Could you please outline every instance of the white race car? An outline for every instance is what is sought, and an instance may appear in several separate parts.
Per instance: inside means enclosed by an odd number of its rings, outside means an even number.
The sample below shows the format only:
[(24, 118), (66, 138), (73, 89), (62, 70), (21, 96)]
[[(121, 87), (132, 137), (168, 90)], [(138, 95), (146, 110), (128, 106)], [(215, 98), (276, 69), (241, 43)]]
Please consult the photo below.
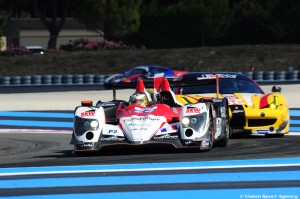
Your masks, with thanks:
[[(199, 102), (193, 98), (194, 102), (182, 103), (170, 88), (169, 81), (165, 78), (160, 79), (159, 87), (156, 86), (153, 88), (159, 92), (153, 97), (146, 91), (143, 80), (139, 79), (136, 85), (136, 90), (135, 95), (140, 94), (147, 96), (147, 105), (143, 106), (139, 104), (131, 104), (123, 100), (114, 100), (107, 102), (97, 102), (96, 106), (92, 106), (92, 103), (88, 103), (82, 102), (81, 106), (76, 107), (74, 115), (74, 126), (71, 144), (74, 144), (74, 152), (97, 151), (107, 146), (114, 145), (134, 145), (157, 144), (170, 144), (177, 148), (184, 148), (195, 147), (201, 150), (208, 150), (212, 149), (215, 143), (221, 146), (225, 147), (228, 141), (230, 132), (229, 124), (228, 103), (226, 98), (220, 99), (199, 100)], [(187, 100), (188, 96), (180, 96)]]

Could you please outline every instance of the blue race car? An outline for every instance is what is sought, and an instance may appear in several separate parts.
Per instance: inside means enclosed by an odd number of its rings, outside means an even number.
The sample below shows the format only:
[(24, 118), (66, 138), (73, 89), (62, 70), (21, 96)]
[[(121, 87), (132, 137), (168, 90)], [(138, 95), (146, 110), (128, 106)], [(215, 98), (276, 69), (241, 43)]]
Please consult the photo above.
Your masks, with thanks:
[(170, 68), (159, 66), (149, 65), (146, 66), (138, 66), (128, 71), (123, 74), (114, 74), (110, 76), (104, 80), (104, 86), (108, 88), (109, 88), (113, 85), (114, 81), (115, 83), (120, 82), (137, 82), (137, 79), (140, 78), (145, 79), (149, 78), (162, 77), (171, 78), (179, 76), (179, 75), (187, 73), (189, 71), (178, 70), (174, 70)]

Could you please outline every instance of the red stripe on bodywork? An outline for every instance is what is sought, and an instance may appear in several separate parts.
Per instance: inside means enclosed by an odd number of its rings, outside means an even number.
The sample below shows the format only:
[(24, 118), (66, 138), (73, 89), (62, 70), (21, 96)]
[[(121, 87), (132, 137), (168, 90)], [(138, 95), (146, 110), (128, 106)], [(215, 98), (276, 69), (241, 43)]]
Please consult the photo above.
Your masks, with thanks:
[(166, 123), (167, 122), (163, 122), (160, 126), (150, 137), (151, 138), (156, 134), (158, 130), (162, 128)]
[(270, 94), (266, 94), (268, 95), (265, 95), (261, 98), (260, 103), (260, 108), (259, 106), (260, 109), (265, 107), (269, 105), (268, 100), (268, 98)]

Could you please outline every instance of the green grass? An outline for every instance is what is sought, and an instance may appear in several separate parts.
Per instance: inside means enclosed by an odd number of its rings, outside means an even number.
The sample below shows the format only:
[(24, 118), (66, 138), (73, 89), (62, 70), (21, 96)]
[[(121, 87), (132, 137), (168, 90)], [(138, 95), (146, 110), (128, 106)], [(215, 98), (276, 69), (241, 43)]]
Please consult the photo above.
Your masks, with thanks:
[(144, 50), (140, 49), (136, 50), (114, 50), (92, 51), (61, 52), (49, 53), (42, 55), (36, 55), (0, 56), (0, 76), (26, 75), (81, 74), (104, 74), (121, 73), (135, 66), (142, 65), (157, 65), (166, 66), (175, 69), (185, 69), (191, 71), (228, 71), (243, 72), (250, 71), (253, 65), (256, 70), (267, 71), (274, 70), (272, 71), (288, 70), (288, 66), (293, 66), (295, 70), (300, 70), (300, 45), (247, 45), (245, 46), (202, 47), (198, 48)]

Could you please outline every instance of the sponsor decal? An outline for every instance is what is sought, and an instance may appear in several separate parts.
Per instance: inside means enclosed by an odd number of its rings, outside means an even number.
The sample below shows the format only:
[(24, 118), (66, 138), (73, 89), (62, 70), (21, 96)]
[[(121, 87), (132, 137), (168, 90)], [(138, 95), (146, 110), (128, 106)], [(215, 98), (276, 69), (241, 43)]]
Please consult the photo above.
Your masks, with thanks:
[(222, 102), (222, 99), (213, 99), (213, 102)]
[(242, 99), (237, 98), (235, 95), (222, 95), (228, 99), (228, 100), (229, 105), (241, 105), (245, 104)]
[(155, 107), (147, 108), (141, 109), (143, 108), (136, 107), (134, 108), (134, 112), (141, 113), (150, 113), (156, 110), (157, 109), (156, 105)]
[(124, 118), (120, 118), (120, 123), (122, 124), (124, 131), (125, 131), (132, 134), (135, 132), (138, 133), (148, 134), (154, 131), (158, 131), (165, 123), (165, 118), (160, 117), (156, 117), (152, 115), (146, 116), (134, 116)]
[(170, 135), (166, 134), (167, 135), (156, 136), (152, 139), (157, 140), (173, 140), (178, 139), (178, 136), (176, 135), (172, 135), (174, 136)]
[(221, 113), (221, 117), (224, 118), (226, 117), (226, 111), (225, 107), (221, 107), (220, 109)]
[(221, 74), (223, 73), (219, 74), (204, 74), (199, 77), (197, 77), (197, 80), (208, 79), (212, 79), (216, 78), (216, 75), (218, 75), (219, 78), (236, 78), (237, 76), (238, 75), (230, 74)]
[(115, 106), (115, 104), (113, 103), (107, 103), (105, 102), (100, 105), (104, 107), (109, 106)]
[(236, 99), (232, 100), (228, 100), (229, 105), (242, 105), (245, 103), (240, 99)]
[(232, 113), (240, 113), (244, 112), (244, 110), (233, 110)]
[(162, 128), (161, 127), (160, 132), (165, 133), (170, 132), (168, 131), (172, 131), (173, 132), (178, 130), (178, 126), (176, 125), (171, 126), (166, 128)]
[(167, 129), (165, 128), (163, 128), (159, 131), (163, 132), (167, 132)]
[(111, 137), (105, 138), (103, 137), (99, 140), (104, 141), (124, 141), (125, 139), (125, 138)]
[(82, 148), (89, 147), (93, 147), (93, 144), (91, 143), (83, 143), (85, 144), (80, 144), (81, 149)]
[(158, 118), (145, 116), (143, 117), (134, 117), (126, 118), (122, 118), (123, 122), (138, 121), (144, 121), (148, 120), (153, 121), (160, 121), (160, 118)]
[(257, 130), (257, 133), (260, 134), (268, 134), (270, 132), (267, 130)]
[(176, 108), (173, 108), (173, 112), (177, 114), (178, 112)]
[(232, 129), (232, 132), (235, 133), (243, 132), (245, 130), (241, 129)]
[(176, 125), (172, 126), (171, 125), (172, 130), (178, 130), (178, 126)]
[(188, 108), (186, 111), (186, 113), (200, 113), (201, 109), (197, 108)]
[(108, 130), (109, 135), (110, 133), (114, 134), (117, 133), (117, 130)]
[(86, 111), (88, 112), (83, 112), (81, 113), (81, 117), (95, 116), (95, 112), (93, 111)]
[(135, 128), (140, 127), (150, 127), (154, 124), (150, 123), (130, 123), (126, 126), (131, 127), (137, 127)]

